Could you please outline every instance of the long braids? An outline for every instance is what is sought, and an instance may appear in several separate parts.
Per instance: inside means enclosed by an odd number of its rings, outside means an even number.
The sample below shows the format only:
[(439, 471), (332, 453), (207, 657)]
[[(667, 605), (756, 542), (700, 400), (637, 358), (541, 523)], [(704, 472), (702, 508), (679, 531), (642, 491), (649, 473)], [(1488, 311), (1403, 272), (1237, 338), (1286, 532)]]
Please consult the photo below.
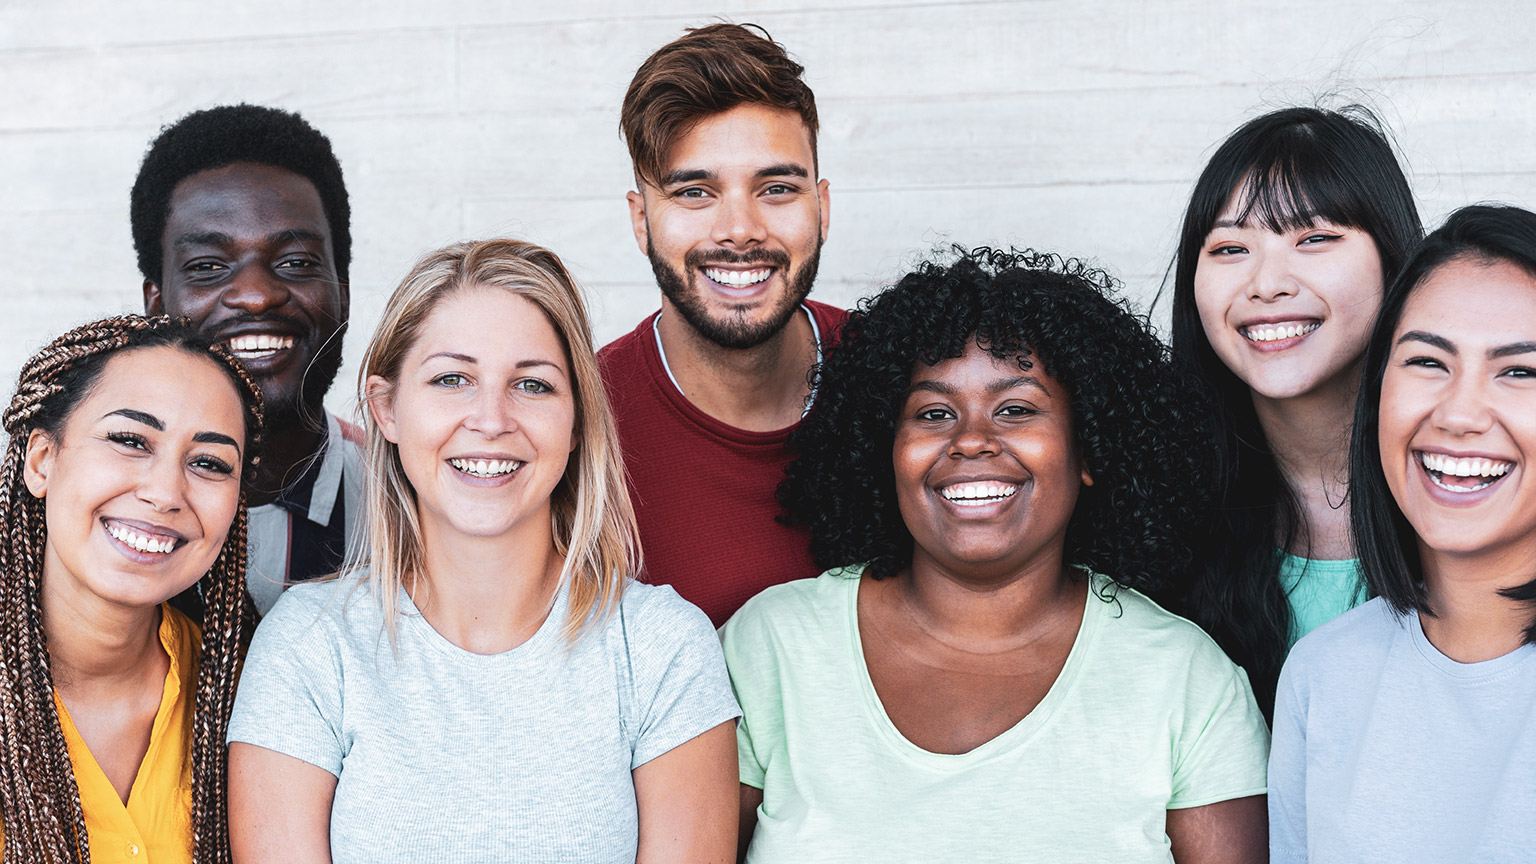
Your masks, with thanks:
[[(0, 421), (10, 438), (0, 472), (0, 818), (3, 822), (4, 861), (49, 864), (90, 864), (89, 841), (78, 789), (54, 701), (54, 689), (40, 600), (46, 532), (45, 504), (27, 489), (23, 470), (30, 432), (39, 428), (54, 436), (115, 351), (166, 344), (209, 356), (227, 370), (246, 408), (246, 472), (253, 465), (261, 427), (261, 400), (255, 382), (222, 346), (201, 338), (181, 319), (129, 315), (105, 319), (73, 329), (38, 352), (21, 368), (16, 393)], [(240, 662), (255, 624), (255, 611), (244, 583), (247, 515), (243, 497), (219, 557), (200, 583), (206, 607), (197, 671), (192, 744), (194, 860), (200, 864), (227, 864), (231, 861), (226, 824), (227, 759), (224, 739)]]

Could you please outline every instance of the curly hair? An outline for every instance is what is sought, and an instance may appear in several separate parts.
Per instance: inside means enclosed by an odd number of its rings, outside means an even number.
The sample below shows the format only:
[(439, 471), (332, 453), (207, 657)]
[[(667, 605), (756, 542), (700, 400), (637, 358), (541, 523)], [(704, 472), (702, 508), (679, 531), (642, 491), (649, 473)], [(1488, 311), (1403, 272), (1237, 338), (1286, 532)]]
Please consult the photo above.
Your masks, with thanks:
[(952, 261), (928, 260), (852, 312), (838, 343), (815, 373), (815, 403), (789, 445), (797, 454), (778, 493), (791, 521), (808, 523), (816, 562), (826, 568), (866, 563), (872, 577), (887, 578), (911, 563), (914, 543), (897, 507), (892, 450), (898, 417), (917, 363), (933, 364), (960, 356), (973, 340), (999, 359), (1014, 358), (1026, 370), (1037, 360), (1069, 393), (1075, 442), (1094, 483), (1083, 489), (1067, 528), (1065, 561), (1104, 574), (1119, 584), (1149, 593), (1183, 577), (1191, 560), (1187, 537), (1207, 507), (1208, 412), (1170, 365), (1167, 350), (1143, 317), (1130, 310), (1110, 276), (1079, 261), (1039, 252), (955, 247)]
[(351, 251), (350, 206), (341, 168), (328, 139), (298, 114), (264, 106), (237, 104), (196, 111), (163, 128), (146, 153), (130, 194), (130, 216), (132, 235), (141, 275), (159, 285), (163, 278), (163, 237), (175, 186), (191, 175), (241, 162), (273, 166), (301, 175), (315, 186), (328, 222), (339, 281), (348, 282)]
[[(57, 437), (74, 409), (90, 391), (111, 357), (125, 351), (167, 345), (212, 359), (226, 371), (242, 401), (246, 429), (245, 476), (254, 467), (261, 434), (261, 398), (255, 382), (226, 349), (199, 336), (185, 319), (126, 315), (82, 325), (56, 339), (27, 361), (20, 372), (17, 390), (3, 416), (3, 429), (10, 437), (0, 475), (0, 699), (0, 808), (5, 861), (89, 864), (87, 828), (68, 751), (54, 703), (54, 687), (41, 610), (41, 584), (47, 536), (44, 499), (34, 498), (25, 483), (23, 467), (30, 433), (38, 429)], [(240, 663), (255, 623), (255, 610), (245, 586), (247, 514), (243, 497), (218, 558), (200, 583), (206, 606), (197, 669), (191, 750), (194, 859), (199, 864), (222, 864), (231, 860), (227, 836), (227, 766), (224, 740)]]

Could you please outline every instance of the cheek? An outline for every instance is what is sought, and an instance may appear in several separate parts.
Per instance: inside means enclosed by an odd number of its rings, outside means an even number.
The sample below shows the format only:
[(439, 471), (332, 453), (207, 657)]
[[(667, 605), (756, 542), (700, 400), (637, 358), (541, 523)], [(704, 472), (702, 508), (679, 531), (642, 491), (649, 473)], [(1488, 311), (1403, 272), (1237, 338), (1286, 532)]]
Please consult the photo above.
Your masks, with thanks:
[(1416, 426), (1414, 416), (1419, 413), (1414, 404), (1417, 400), (1412, 388), (1404, 386), (1404, 382), (1397, 380), (1389, 373), (1383, 382), (1378, 419), (1377, 447), (1384, 475), (1393, 494), (1400, 500), (1405, 480), (1409, 441)]
[(1229, 330), (1227, 316), (1231, 303), (1231, 293), (1220, 274), (1211, 273), (1211, 268), (1199, 264), (1195, 274), (1193, 295), (1200, 321), (1207, 338), (1214, 345), (1219, 345), (1223, 337)]

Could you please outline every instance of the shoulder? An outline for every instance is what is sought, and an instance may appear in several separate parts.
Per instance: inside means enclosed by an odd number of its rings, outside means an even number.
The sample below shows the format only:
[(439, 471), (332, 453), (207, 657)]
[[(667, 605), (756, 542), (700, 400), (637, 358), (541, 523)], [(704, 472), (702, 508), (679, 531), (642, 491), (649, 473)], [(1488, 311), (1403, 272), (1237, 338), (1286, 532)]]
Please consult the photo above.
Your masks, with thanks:
[(596, 355), (601, 369), (605, 376), (625, 362), (630, 362), (643, 353), (649, 343), (647, 338), (651, 336), (653, 318), (657, 312), (643, 318), (634, 330), (617, 338), (599, 350)]
[(376, 627), (382, 624), (382, 612), (369, 584), (366, 570), (345, 573), (332, 579), (311, 580), (294, 585), (286, 589), (258, 627), (258, 636), (264, 631), (292, 635), (299, 631), (317, 627), (330, 633)]
[(816, 654), (818, 645), (842, 630), (848, 619), (849, 604), (855, 603), (863, 568), (834, 568), (814, 578), (795, 580), (766, 588), (745, 603), (721, 629), (729, 661), (733, 646), (760, 645), (767, 643), (792, 646)]
[(802, 302), (816, 319), (817, 326), (822, 330), (822, 341), (826, 344), (836, 343), (838, 336), (838, 331), (850, 316), (847, 310), (821, 302), (808, 299)]
[(1302, 675), (1310, 676), (1333, 671), (1341, 671), (1388, 651), (1394, 633), (1406, 634), (1405, 620), (1395, 613), (1385, 599), (1378, 597), (1364, 603), (1313, 630), (1296, 643), (1287, 658), (1285, 668), (1291, 677)]
[(1095, 575), (1090, 583), (1091, 602), (1105, 603), (1109, 608), (1103, 610), (1108, 620), (1107, 628), (1113, 641), (1138, 646), (1141, 651), (1169, 652), (1184, 655), (1213, 655), (1223, 657), (1224, 653), (1204, 630), (1189, 620), (1167, 610), (1137, 590), (1119, 585), (1103, 577)]

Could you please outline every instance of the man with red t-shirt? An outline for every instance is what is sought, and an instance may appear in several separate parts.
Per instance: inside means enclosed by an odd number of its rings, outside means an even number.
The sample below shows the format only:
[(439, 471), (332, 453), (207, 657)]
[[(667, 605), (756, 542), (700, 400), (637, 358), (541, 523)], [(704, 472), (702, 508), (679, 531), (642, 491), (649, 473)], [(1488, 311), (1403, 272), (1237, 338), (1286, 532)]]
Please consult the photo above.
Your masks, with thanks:
[(817, 574), (804, 529), (781, 524), (774, 494), (789, 458), (785, 445), (812, 397), (810, 373), (846, 318), (843, 310), (807, 300), (829, 223), (829, 185), (818, 178), (815, 147), (817, 119), (813, 93), (800, 77), (803, 69), (762, 31), (728, 23), (690, 31), (652, 55), (639, 69), (626, 94), (621, 123), (640, 189), (627, 194), (637, 244), (650, 261), (663, 295), (661, 309), (598, 353), (605, 383), (617, 419), (650, 582), (672, 585), (720, 625), (745, 601), (766, 586)]

